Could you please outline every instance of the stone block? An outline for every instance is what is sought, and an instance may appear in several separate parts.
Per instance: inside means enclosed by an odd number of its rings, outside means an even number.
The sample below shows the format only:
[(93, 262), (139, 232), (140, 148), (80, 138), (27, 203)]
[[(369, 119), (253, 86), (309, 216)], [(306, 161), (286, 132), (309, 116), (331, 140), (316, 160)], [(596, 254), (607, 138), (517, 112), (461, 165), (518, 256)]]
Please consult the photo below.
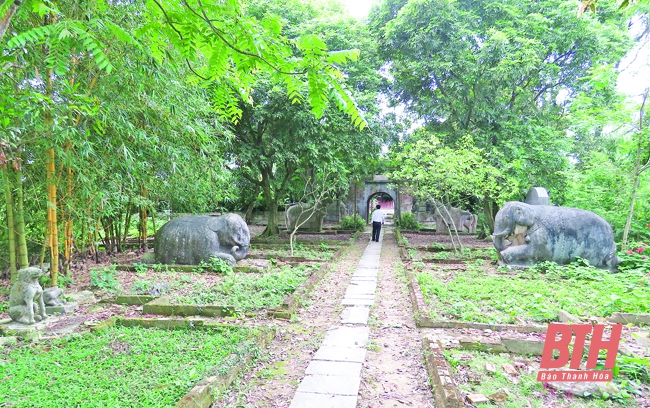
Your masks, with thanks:
[(119, 295), (114, 302), (115, 304), (132, 305), (143, 305), (147, 303), (152, 301), (157, 298), (157, 296), (143, 295)]
[(650, 347), (650, 332), (638, 332), (633, 334), (633, 336), (638, 344), (645, 347)]
[(341, 315), (341, 322), (345, 324), (367, 324), (369, 316), (369, 307), (349, 307), (344, 309)]
[(328, 331), (322, 344), (324, 346), (349, 347), (364, 347), (368, 341), (369, 333), (369, 327), (338, 327)]
[(577, 317), (563, 310), (558, 310), (558, 320), (563, 323), (570, 323), (568, 324), (575, 323), (581, 323), (581, 320)]
[(351, 297), (355, 295), (374, 295), (376, 290), (376, 284), (373, 282), (365, 282), (367, 283), (355, 284), (350, 284), (346, 291), (346, 296)]
[(75, 310), (79, 307), (79, 304), (75, 302), (68, 302), (66, 303), (61, 305), (55, 306), (46, 306), (46, 312), (48, 315), (55, 314), (66, 314), (71, 312)]
[(650, 325), (650, 314), (646, 314), (626, 313), (614, 312), (611, 317), (606, 320), (614, 323), (629, 324), (627, 323), (636, 324), (641, 324)]
[(515, 367), (511, 364), (507, 363), (502, 364), (502, 366), (505, 373), (511, 375), (517, 375), (518, 373), (518, 372)]
[(458, 338), (460, 347), (466, 349), (484, 351), (496, 353), (509, 352), (500, 340), (494, 340), (489, 338), (466, 336), (462, 336)]
[(482, 394), (471, 394), (467, 395), (467, 401), (471, 404), (482, 404), (487, 403), (490, 401), (487, 397)]
[(75, 302), (79, 304), (93, 304), (97, 302), (93, 292), (91, 291), (82, 291), (78, 292), (70, 293), (63, 295), (69, 302)]
[(362, 348), (339, 347), (333, 346), (321, 346), (314, 356), (312, 360), (331, 361), (354, 362), (361, 363), (365, 360), (366, 350)]
[(304, 374), (313, 375), (324, 375), (350, 377), (360, 377), (362, 363), (352, 362), (326, 361), (321, 361), (315, 360), (311, 361)]
[(353, 298), (351, 297), (349, 298), (347, 297), (343, 299), (342, 304), (344, 306), (372, 306), (374, 303), (374, 296), (365, 298), (359, 298), (359, 296)]
[(360, 382), (360, 377), (344, 376), (316, 375), (307, 375), (302, 380), (298, 388), (298, 392), (304, 392), (325, 394), (332, 395), (339, 395), (356, 396), (358, 393)]
[(508, 352), (516, 354), (541, 356), (543, 351), (544, 341), (535, 340), (519, 339), (502, 337), (501, 342), (507, 351)]
[(9, 336), (5, 337), (0, 337), (0, 347), (4, 346), (5, 345), (11, 345), (16, 344), (17, 340), (17, 337), (13, 336)]
[(291, 403), (290, 408), (357, 408), (357, 396), (348, 396), (334, 395), (299, 392), (296, 393)]

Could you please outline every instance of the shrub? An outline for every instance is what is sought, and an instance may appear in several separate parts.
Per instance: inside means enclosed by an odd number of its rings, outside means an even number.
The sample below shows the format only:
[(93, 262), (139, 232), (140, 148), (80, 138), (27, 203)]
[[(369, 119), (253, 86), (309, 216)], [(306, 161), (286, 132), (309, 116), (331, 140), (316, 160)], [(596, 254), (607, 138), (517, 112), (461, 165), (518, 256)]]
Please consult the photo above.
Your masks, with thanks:
[(418, 230), (422, 227), (421, 226), (415, 219), (414, 215), (411, 213), (405, 213), (401, 215), (401, 217), (400, 228), (406, 230)]
[(619, 251), (618, 255), (620, 262), (617, 268), (622, 271), (633, 270), (638, 270), (646, 273), (650, 273), (650, 258), (649, 256), (650, 250), (646, 251), (646, 243), (630, 243), (628, 251)]
[(105, 291), (108, 293), (116, 293), (121, 290), (120, 283), (117, 278), (118, 273), (117, 272), (114, 265), (110, 267), (105, 267), (91, 268), (90, 271), (91, 282), (91, 286)]
[(343, 229), (358, 230), (363, 230), (366, 225), (365, 221), (359, 214), (355, 214), (352, 216), (345, 216), (340, 223), (340, 227)]

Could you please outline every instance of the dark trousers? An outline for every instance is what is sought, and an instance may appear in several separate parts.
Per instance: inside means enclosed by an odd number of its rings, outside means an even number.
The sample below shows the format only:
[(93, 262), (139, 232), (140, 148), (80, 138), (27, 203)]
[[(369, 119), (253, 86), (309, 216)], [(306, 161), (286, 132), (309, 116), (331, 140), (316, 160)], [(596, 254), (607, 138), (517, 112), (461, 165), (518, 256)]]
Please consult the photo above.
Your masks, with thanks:
[(378, 242), (381, 228), (382, 224), (381, 222), (373, 222), (372, 236), (372, 240)]

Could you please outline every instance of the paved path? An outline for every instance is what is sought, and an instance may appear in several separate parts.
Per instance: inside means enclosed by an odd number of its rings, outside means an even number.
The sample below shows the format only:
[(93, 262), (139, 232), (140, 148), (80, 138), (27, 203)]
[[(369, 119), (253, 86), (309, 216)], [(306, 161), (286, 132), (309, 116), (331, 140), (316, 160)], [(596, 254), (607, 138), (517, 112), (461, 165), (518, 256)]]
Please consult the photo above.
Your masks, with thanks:
[(321, 346), (310, 363), (291, 403), (290, 408), (356, 408), (361, 376), (361, 368), (366, 356), (366, 346), (369, 334), (368, 320), (370, 308), (374, 303), (383, 237), (386, 228), (382, 228), (379, 243), (369, 242), (352, 277), (342, 302), (345, 307), (341, 315), (341, 324), (333, 326), (329, 329)]

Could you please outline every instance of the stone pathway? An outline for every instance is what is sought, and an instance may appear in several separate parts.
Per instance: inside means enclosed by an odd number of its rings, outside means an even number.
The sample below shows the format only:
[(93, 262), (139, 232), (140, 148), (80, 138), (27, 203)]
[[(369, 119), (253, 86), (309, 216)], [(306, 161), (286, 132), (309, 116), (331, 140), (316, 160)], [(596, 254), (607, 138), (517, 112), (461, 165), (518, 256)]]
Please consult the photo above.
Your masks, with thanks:
[(291, 403), (290, 408), (356, 408), (361, 378), (361, 368), (366, 356), (366, 345), (369, 335), (368, 319), (370, 308), (374, 303), (383, 237), (386, 228), (382, 228), (379, 243), (369, 242), (350, 281), (341, 305), (346, 307), (341, 314), (341, 325), (334, 326), (329, 329), (321, 346), (310, 363)]

